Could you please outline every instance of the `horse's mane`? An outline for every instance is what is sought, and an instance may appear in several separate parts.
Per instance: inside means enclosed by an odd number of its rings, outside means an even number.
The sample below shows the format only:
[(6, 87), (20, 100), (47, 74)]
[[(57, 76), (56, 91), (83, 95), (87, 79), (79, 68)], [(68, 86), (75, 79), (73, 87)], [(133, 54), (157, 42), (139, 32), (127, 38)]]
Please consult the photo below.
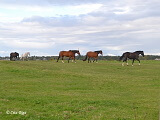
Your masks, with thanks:
[(9, 54), (20, 54), (17, 52), (12, 52)]
[(144, 51), (135, 51), (135, 53), (142, 53)]
[(76, 53), (74, 52), (79, 52), (79, 50), (68, 50), (70, 51)]
[(93, 51), (97, 53), (102, 52), (102, 50), (101, 50), (97, 51)]

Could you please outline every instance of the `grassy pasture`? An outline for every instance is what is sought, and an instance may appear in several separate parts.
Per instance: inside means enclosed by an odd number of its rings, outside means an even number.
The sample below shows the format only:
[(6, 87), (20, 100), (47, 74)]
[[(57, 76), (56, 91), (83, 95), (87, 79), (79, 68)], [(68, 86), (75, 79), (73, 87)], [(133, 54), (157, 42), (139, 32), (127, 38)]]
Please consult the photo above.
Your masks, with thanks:
[(88, 64), (87, 62), (79, 61), (75, 64), (76, 63), (61, 63), (60, 60), (58, 64), (54, 61), (0, 61), (0, 120), (62, 120), (66, 119), (73, 120), (158, 120), (159, 116), (159, 102), (160, 98), (159, 94), (160, 78), (160, 61), (141, 61), (141, 65), (140, 67), (136, 61), (133, 68), (131, 65), (122, 67), (121, 62), (115, 61), (99, 61), (99, 64), (94, 63)]

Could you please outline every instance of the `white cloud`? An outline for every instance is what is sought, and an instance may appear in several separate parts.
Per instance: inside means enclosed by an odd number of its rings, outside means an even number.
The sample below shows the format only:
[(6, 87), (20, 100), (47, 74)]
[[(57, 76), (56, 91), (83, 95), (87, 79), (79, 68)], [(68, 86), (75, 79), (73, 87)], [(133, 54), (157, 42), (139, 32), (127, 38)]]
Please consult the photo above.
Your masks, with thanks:
[(4, 54), (8, 53), (8, 51), (0, 51), (0, 54)]
[(51, 43), (49, 42), (45, 43), (41, 42), (26, 42), (22, 40), (21, 41), (19, 40), (10, 40), (10, 42), (8, 41), (4, 41), (4, 43), (6, 46), (18, 48), (33, 48), (38, 49), (36, 48), (41, 49), (53, 47), (53, 45), (56, 43), (52, 42)]
[(111, 54), (109, 53), (106, 55), (111, 56), (117, 56), (115, 54)]
[(116, 9), (114, 13), (120, 15), (118, 14), (122, 15), (120, 14), (126, 14), (130, 12), (131, 11), (129, 7), (127, 5), (126, 7), (122, 7), (116, 8), (117, 10)]
[[(30, 1), (17, 0), (19, 1), (2, 0), (0, 5), (1, 9), (0, 16), (0, 41), (1, 45), (0, 47), (0, 51), (11, 51), (16, 50), (20, 51), (24, 48), (33, 52), (37, 54), (58, 54), (58, 51), (65, 49), (75, 49), (79, 48), (84, 55), (88, 51), (101, 49), (105, 52), (103, 54), (118, 55), (125, 51), (143, 50), (147, 53), (159, 53), (160, 50), (158, 45), (160, 44), (159, 38), (160, 38), (159, 32), (160, 32), (160, 12), (156, 12), (160, 10), (160, 2), (157, 0), (152, 1), (140, 0), (123, 0), (125, 1), (117, 0), (110, 1), (100, 0), (76, 1), (72, 0), (60, 2), (55, 0), (51, 1), (48, 0)], [(47, 50), (53, 48), (53, 53)], [(1, 52), (0, 54), (6, 54)], [(68, 4), (67, 2), (72, 3)]]
[(2, 15), (3, 19), (0, 19), (0, 22), (15, 22), (23, 20), (23, 18), (28, 17), (36, 16), (47, 17), (52, 17), (68, 15), (72, 15), (77, 16), (83, 14), (87, 14), (94, 11), (98, 9), (103, 5), (101, 4), (91, 4), (75, 5), (59, 6), (55, 5), (39, 6), (34, 6), (18, 5), (14, 5), (8, 4), (10, 5), (2, 5), (4, 4), (0, 5), (1, 8), (4, 13), (1, 12), (0, 15), (1, 17)]

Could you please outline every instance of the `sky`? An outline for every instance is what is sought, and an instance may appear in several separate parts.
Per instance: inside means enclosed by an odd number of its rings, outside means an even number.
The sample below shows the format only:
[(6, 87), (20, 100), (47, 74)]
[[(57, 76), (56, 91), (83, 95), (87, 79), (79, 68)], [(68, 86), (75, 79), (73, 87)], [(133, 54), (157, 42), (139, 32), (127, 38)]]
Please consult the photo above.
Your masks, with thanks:
[(143, 50), (146, 55), (160, 55), (160, 1), (158, 0), (0, 0), (0, 56), (8, 56), (12, 52), (18, 52), (22, 54), (26, 52), (30, 52), (32, 56), (47, 56), (58, 55), (59, 51), (72, 49), (75, 50), (79, 50), (82, 55), (86, 55), (86, 52), (91, 51), (102, 50), (104, 55), (122, 55), (122, 53), (127, 51), (132, 52), (139, 50)]

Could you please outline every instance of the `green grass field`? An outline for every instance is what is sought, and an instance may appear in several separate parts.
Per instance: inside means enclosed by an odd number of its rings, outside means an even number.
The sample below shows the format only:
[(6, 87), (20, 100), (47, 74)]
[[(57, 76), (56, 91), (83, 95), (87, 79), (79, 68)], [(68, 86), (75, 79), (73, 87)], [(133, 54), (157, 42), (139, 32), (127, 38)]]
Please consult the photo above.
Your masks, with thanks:
[(160, 61), (141, 61), (141, 65), (140, 67), (136, 61), (133, 67), (131, 65), (122, 67), (121, 62), (117, 61), (99, 61), (99, 64), (94, 63), (88, 64), (87, 62), (79, 61), (75, 64), (76, 63), (61, 63), (60, 60), (58, 64), (54, 61), (0, 61), (0, 120), (63, 120), (67, 119), (72, 120), (158, 120), (159, 116), (159, 104), (160, 98), (159, 94), (160, 78)]

